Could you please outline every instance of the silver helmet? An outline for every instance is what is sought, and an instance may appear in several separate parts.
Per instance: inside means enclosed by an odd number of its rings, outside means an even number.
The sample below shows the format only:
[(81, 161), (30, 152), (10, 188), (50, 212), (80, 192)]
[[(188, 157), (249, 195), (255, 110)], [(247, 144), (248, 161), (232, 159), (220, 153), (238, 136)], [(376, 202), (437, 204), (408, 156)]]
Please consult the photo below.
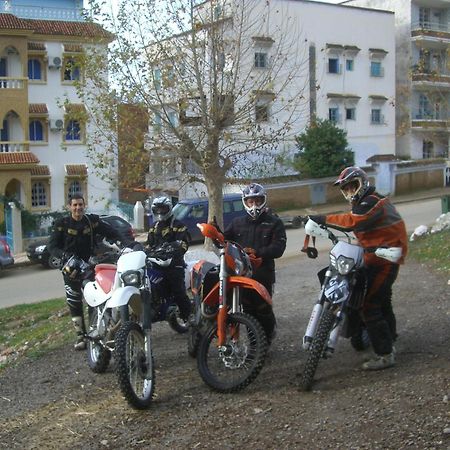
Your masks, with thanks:
[[(242, 196), (242, 200), (244, 207), (246, 211), (252, 218), (256, 220), (261, 214), (265, 210), (267, 199), (267, 195), (265, 189), (260, 184), (256, 183), (252, 183), (243, 190)], [(251, 206), (247, 203), (249, 199), (259, 199), (259, 201), (252, 202)]]
[(152, 216), (153, 214), (154, 221), (164, 221), (168, 219), (172, 216), (172, 203), (169, 198), (165, 196), (161, 196), (154, 199), (151, 206)]

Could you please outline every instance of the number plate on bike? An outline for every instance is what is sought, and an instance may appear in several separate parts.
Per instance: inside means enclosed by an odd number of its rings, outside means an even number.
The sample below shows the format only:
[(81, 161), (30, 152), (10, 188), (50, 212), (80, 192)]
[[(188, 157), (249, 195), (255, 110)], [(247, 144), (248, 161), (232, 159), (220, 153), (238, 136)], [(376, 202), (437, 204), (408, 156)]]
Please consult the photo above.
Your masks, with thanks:
[(326, 298), (333, 302), (343, 301), (347, 298), (349, 294), (348, 283), (346, 279), (331, 278), (324, 292)]

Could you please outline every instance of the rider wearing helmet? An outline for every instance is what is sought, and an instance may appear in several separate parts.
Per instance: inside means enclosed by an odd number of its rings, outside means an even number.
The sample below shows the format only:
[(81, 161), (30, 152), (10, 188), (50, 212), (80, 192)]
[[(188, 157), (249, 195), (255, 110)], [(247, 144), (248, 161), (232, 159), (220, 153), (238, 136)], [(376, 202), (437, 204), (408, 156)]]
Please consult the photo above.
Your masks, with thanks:
[(180, 311), (180, 317), (187, 321), (191, 310), (190, 301), (186, 293), (185, 282), (185, 269), (184, 254), (188, 248), (188, 238), (187, 227), (180, 221), (173, 217), (172, 206), (171, 200), (166, 196), (160, 196), (153, 200), (151, 207), (153, 218), (153, 223), (149, 229), (147, 238), (146, 245), (150, 247), (163, 245), (162, 244), (170, 241), (177, 250), (173, 257), (171, 265), (165, 269), (160, 269), (165, 271), (165, 280), (169, 280), (165, 285), (165, 289), (169, 290), (168, 295), (172, 294), (177, 305)]
[[(259, 183), (251, 183), (242, 191), (242, 202), (248, 215), (236, 218), (231, 223), (225, 230), (224, 234), (226, 239), (235, 241), (245, 248), (246, 252), (262, 258), (262, 265), (254, 270), (253, 278), (265, 286), (271, 296), (273, 292), (273, 285), (275, 281), (275, 264), (274, 259), (282, 256), (286, 247), (286, 234), (284, 224), (278, 216), (270, 212), (267, 207), (267, 195), (265, 189)], [(274, 338), (276, 322), (272, 307), (252, 292), (247, 295), (248, 302), (244, 305), (244, 310), (258, 319), (262, 325), (270, 342)]]
[[(351, 203), (351, 213), (333, 214), (322, 216), (314, 215), (308, 216), (317, 223), (328, 225), (344, 231), (353, 231), (361, 246), (367, 250), (364, 257), (366, 266), (368, 285), (361, 312), (361, 318), (365, 325), (375, 354), (375, 358), (366, 362), (362, 366), (364, 370), (377, 370), (393, 366), (395, 362), (395, 350), (392, 343), (397, 338), (396, 327), (396, 321), (392, 306), (392, 286), (398, 276), (399, 264), (403, 264), (407, 251), (407, 237), (405, 224), (398, 212), (389, 199), (376, 192), (375, 187), (370, 185), (367, 173), (359, 167), (348, 167), (343, 170), (334, 184), (339, 187), (343, 195)], [(399, 247), (403, 250), (399, 262), (394, 263), (380, 257), (369, 251), (377, 247)], [(352, 343), (357, 343), (357, 336), (353, 336)], [(356, 350), (362, 350), (355, 345)]]

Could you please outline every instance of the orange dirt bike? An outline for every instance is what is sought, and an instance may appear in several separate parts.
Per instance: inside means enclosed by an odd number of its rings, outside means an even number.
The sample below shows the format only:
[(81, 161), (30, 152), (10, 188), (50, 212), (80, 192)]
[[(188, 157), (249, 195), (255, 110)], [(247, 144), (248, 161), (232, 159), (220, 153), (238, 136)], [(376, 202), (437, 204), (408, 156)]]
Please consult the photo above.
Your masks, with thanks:
[(214, 225), (203, 223), (198, 225), (203, 236), (210, 238), (221, 254), (219, 265), (203, 260), (198, 261), (193, 267), (191, 273), (191, 289), (193, 297), (194, 311), (189, 330), (188, 351), (191, 356), (196, 356), (200, 375), (204, 382), (214, 390), (227, 393), (241, 390), (255, 379), (264, 365), (268, 344), (264, 330), (256, 318), (244, 312), (246, 290), (256, 291), (263, 300), (271, 304), (272, 300), (266, 288), (261, 284), (251, 278), (253, 269), (262, 262), (259, 258), (250, 257), (239, 244), (225, 240), (223, 235)]

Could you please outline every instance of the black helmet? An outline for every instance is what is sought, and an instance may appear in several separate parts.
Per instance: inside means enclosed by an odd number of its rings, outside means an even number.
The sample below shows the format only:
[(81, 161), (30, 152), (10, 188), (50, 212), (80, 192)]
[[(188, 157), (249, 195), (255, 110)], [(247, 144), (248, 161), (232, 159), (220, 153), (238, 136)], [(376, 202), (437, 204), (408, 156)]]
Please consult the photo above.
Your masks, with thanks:
[[(351, 166), (344, 169), (340, 174), (338, 178), (334, 183), (335, 186), (339, 186), (344, 197), (351, 203), (355, 203), (361, 200), (361, 199), (367, 192), (369, 188), (369, 180), (368, 176), (366, 172), (360, 168), (355, 166)], [(352, 187), (350, 191), (347, 188)]]
[(161, 196), (154, 199), (151, 206), (151, 210), (155, 221), (164, 221), (168, 219), (172, 216), (172, 203), (169, 198), (165, 196)]
[[(266, 204), (267, 200), (267, 195), (265, 189), (260, 184), (256, 183), (252, 183), (243, 190), (242, 196), (242, 200), (244, 207), (246, 211), (253, 219), (257, 219), (265, 209)], [(259, 205), (253, 204), (252, 206), (248, 206), (246, 201), (251, 198), (258, 198), (262, 199)]]
[(61, 270), (72, 279), (81, 280), (87, 278), (90, 273), (91, 269), (91, 265), (80, 258), (78, 256), (72, 255), (67, 261), (64, 265)]

